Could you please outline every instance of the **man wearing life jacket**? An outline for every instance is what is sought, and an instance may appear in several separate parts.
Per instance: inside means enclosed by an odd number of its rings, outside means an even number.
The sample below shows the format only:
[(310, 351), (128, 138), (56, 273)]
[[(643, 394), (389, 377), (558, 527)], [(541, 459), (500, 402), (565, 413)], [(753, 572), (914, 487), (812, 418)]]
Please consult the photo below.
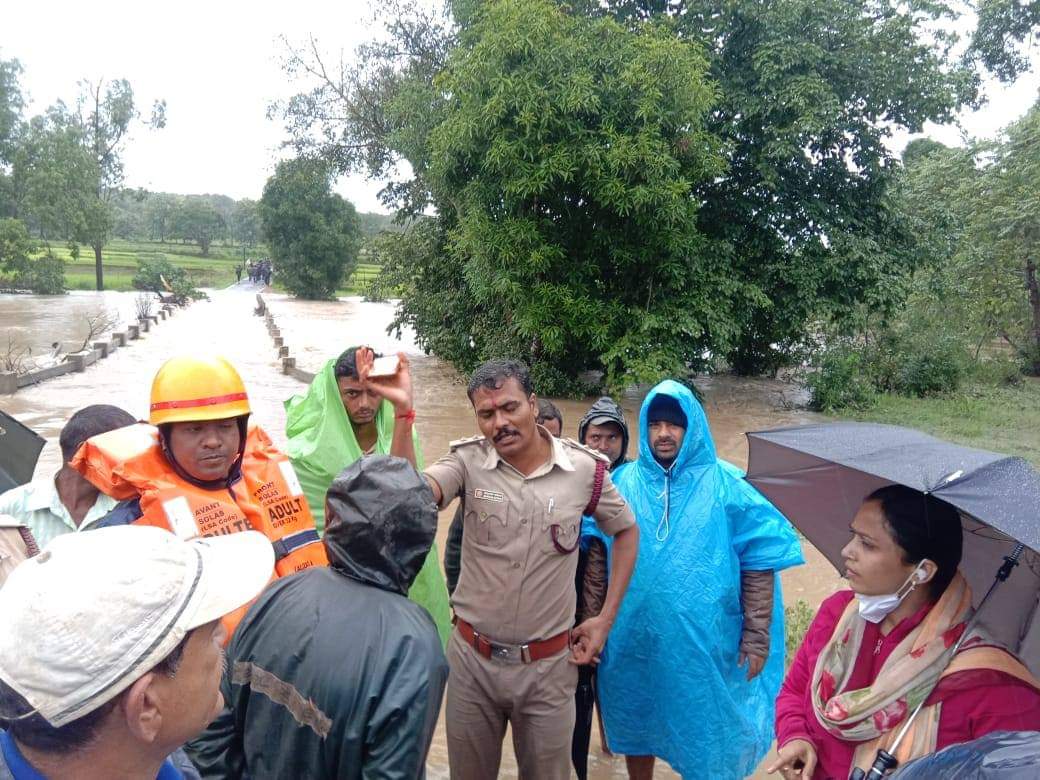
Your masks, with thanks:
[(301, 487), (287, 457), (278, 450), (260, 427), (247, 425), (251, 412), (244, 384), (234, 367), (223, 358), (176, 357), (163, 364), (152, 382), (149, 424), (135, 424), (88, 439), (74, 458), (71, 465), (103, 492), (122, 501), (98, 523), (99, 527), (132, 523), (162, 527), (185, 539), (254, 529), (267, 535), (275, 549), (275, 575), (284, 576), (317, 565), (328, 563)]

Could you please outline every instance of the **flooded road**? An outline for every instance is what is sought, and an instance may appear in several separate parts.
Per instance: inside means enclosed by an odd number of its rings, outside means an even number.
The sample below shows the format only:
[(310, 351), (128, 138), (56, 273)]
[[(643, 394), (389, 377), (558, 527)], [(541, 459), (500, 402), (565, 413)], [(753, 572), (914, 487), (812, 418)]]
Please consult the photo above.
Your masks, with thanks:
[[(220, 354), (230, 359), (243, 376), (255, 417), (280, 447), (285, 445), (283, 400), (306, 389), (302, 383), (283, 375), (262, 318), (252, 315), (255, 289), (246, 285), (212, 293), (212, 301), (195, 303), (84, 372), (64, 376), (1, 398), (0, 406), (48, 439), (37, 470), (37, 477), (55, 473), (60, 463), (57, 436), (72, 411), (92, 403), (115, 403), (139, 418), (146, 418), (151, 379), (162, 362), (177, 354)], [(405, 351), (412, 364), (418, 427), (427, 464), (446, 452), (450, 441), (477, 433), (463, 379), (451, 366), (418, 350), (410, 332), (396, 340), (385, 333), (394, 311), (390, 304), (364, 302), (357, 298), (333, 302), (306, 302), (275, 294), (264, 296), (299, 367), (312, 372), (348, 347), (366, 343), (381, 352)], [(799, 400), (791, 385), (779, 382), (718, 376), (698, 380), (719, 455), (743, 467), (747, 459), (746, 431), (809, 422), (819, 418), (792, 405)], [(44, 344), (72, 338), (82, 313), (104, 305), (134, 315), (134, 293), (86, 293), (59, 298), (0, 295), (0, 343), (7, 344), (7, 335)], [(835, 572), (814, 549), (805, 544), (807, 565), (783, 574), (785, 601), (790, 604), (802, 598), (814, 607), (841, 584)], [(623, 758), (604, 756), (594, 729), (589, 776), (597, 779), (626, 777)], [(435, 736), (428, 763), (430, 778), (447, 778), (447, 755), (442, 721)], [(593, 400), (555, 400), (564, 417), (564, 434), (576, 438), (578, 421)], [(644, 390), (632, 390), (620, 400), (631, 425), (635, 426)], [(518, 776), (508, 737), (500, 777)], [(437, 543), (442, 545), (454, 507), (442, 513)], [(657, 777), (677, 777), (665, 767), (658, 766)]]
[(0, 294), (0, 350), (7, 351), (9, 344), (16, 348), (29, 347), (33, 356), (46, 355), (54, 341), (60, 342), (66, 352), (75, 351), (83, 342), (89, 331), (87, 318), (107, 311), (118, 331), (137, 321), (136, 293), (73, 291), (64, 296), (10, 295)]

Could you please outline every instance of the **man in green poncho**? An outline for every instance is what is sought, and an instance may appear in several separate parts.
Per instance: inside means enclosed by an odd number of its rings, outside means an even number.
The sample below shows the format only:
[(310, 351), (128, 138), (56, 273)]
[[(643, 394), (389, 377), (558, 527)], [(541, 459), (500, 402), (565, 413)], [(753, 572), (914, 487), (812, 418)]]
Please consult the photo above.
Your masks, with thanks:
[[(312, 511), (319, 533), (324, 531), (325, 495), (333, 480), (344, 468), (367, 454), (389, 454), (395, 426), (395, 408), (381, 393), (378, 383), (360, 381), (357, 360), (358, 347), (351, 347), (334, 360), (328, 360), (311, 383), (305, 395), (292, 397), (286, 402), (288, 453)], [(435, 543), (408, 594), (410, 599), (427, 609), (434, 620), (443, 643), (447, 643), (451, 630), (451, 616), (445, 580), (439, 566)], [(418, 434), (413, 428), (412, 433), (417, 467), (421, 473), (423, 462)]]

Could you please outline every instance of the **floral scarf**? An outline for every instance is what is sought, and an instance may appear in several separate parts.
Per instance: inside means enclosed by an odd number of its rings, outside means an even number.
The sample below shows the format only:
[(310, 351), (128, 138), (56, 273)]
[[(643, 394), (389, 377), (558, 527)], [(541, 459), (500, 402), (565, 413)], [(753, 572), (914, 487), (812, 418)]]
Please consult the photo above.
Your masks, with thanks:
[[(814, 670), (811, 693), (814, 712), (818, 721), (829, 733), (846, 741), (863, 742), (856, 751), (855, 766), (871, 762), (877, 747), (885, 747), (894, 740), (895, 728), (920, 703), (928, 698), (950, 661), (954, 644), (963, 632), (972, 613), (970, 588), (959, 571), (924, 620), (895, 647), (870, 686), (854, 690), (845, 690), (859, 653), (866, 623), (859, 615), (855, 598), (846, 608), (830, 640), (819, 656)], [(900, 756), (919, 756), (935, 751), (940, 702), (924, 708), (900, 748)], [(962, 649), (986, 642), (981, 634), (973, 631), (973, 636), (962, 645)]]

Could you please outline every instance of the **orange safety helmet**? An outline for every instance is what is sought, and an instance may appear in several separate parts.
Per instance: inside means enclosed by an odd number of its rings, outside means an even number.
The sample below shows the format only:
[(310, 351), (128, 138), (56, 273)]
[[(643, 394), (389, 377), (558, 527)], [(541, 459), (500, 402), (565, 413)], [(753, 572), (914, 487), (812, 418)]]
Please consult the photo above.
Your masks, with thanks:
[(183, 356), (170, 359), (159, 369), (152, 383), (150, 402), (150, 423), (157, 426), (168, 423), (217, 420), (249, 415), (251, 411), (243, 382), (235, 368), (225, 359), (220, 357), (204, 358)]

